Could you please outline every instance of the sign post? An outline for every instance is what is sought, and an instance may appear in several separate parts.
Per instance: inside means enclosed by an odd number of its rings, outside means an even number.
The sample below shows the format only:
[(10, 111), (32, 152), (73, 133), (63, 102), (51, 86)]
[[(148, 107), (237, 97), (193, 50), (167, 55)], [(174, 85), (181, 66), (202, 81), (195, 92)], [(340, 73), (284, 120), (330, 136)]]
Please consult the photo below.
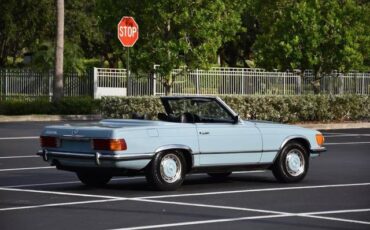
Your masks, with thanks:
[(129, 78), (130, 73), (129, 68), (129, 48), (131, 47), (135, 44), (139, 37), (139, 27), (133, 17), (127, 16), (123, 16), (119, 22), (117, 28), (117, 36), (122, 45), (127, 48), (127, 62), (126, 66), (127, 70), (127, 77)]

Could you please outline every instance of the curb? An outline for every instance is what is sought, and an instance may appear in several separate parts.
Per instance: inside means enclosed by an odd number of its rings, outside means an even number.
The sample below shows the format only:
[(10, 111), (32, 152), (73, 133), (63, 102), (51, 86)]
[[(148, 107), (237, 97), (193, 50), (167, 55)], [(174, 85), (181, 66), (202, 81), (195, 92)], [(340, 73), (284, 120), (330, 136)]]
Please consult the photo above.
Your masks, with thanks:
[(322, 130), (339, 129), (353, 129), (370, 128), (370, 122), (351, 122), (345, 123), (321, 123), (313, 124), (315, 123), (297, 124), (292, 124), (295, 125), (300, 126), (306, 128)]
[(30, 115), (10, 116), (6, 116), (0, 115), (0, 123), (3, 122), (15, 122), (36, 121), (84, 121), (88, 121), (101, 120), (102, 116), (98, 114), (94, 115)]
[[(103, 117), (99, 113), (94, 115), (30, 115), (12, 116), (8, 116), (0, 115), (0, 123), (5, 122), (22, 122), (33, 121), (37, 122), (48, 121), (92, 121), (101, 120)], [(334, 129), (353, 129), (366, 128), (370, 128), (370, 122), (345, 122), (343, 123), (297, 123), (292, 125), (300, 126), (306, 128), (325, 130)]]

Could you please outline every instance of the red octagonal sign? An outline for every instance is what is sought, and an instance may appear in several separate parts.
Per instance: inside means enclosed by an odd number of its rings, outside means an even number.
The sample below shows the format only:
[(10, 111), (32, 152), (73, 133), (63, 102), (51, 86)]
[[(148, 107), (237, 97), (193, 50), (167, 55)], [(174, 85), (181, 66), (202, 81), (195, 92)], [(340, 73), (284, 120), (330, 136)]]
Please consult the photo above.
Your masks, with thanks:
[(117, 29), (117, 34), (118, 38), (123, 46), (126, 47), (131, 47), (135, 44), (139, 37), (139, 28), (137, 23), (136, 22), (133, 17), (124, 16), (122, 18), (118, 24)]

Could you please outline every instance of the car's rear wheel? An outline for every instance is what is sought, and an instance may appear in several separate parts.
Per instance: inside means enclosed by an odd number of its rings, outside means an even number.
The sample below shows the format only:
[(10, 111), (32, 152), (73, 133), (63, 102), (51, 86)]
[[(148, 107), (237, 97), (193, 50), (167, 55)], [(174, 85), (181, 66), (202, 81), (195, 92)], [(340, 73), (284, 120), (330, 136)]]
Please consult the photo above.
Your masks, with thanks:
[(167, 151), (163, 152), (156, 154), (156, 155), (150, 164), (147, 169), (146, 175), (147, 181), (157, 189), (160, 190), (176, 190), (182, 183), (185, 177), (186, 163), (184, 156), (180, 153), (176, 151)]
[(309, 164), (308, 150), (301, 144), (297, 142), (290, 142), (284, 146), (278, 157), (274, 163), (273, 168), (272, 166), (272, 171), (275, 177), (279, 182), (288, 183), (298, 182), (304, 179), (306, 175), (308, 170)]
[(107, 174), (101, 174), (90, 172), (76, 172), (77, 176), (82, 183), (88, 186), (96, 187), (100, 187), (105, 185), (111, 180), (112, 176)]
[(233, 173), (231, 172), (221, 172), (219, 173), (207, 173), (209, 176), (215, 178), (220, 179), (224, 179), (228, 177)]

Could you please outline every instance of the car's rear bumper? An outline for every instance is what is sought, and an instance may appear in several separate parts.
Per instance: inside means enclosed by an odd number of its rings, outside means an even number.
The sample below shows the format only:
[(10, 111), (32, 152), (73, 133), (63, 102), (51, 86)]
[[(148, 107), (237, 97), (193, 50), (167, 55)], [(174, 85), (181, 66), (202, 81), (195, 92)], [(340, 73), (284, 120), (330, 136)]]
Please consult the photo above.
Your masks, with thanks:
[(85, 153), (67, 152), (49, 151), (45, 149), (44, 149), (37, 152), (37, 155), (41, 156), (44, 160), (44, 161), (48, 161), (51, 159), (57, 158), (76, 159), (93, 160), (97, 166), (101, 165), (101, 161), (106, 161), (115, 162), (124, 161), (145, 160), (149, 160), (152, 158), (153, 154), (144, 154), (124, 155), (102, 154), (98, 152), (92, 153)]

